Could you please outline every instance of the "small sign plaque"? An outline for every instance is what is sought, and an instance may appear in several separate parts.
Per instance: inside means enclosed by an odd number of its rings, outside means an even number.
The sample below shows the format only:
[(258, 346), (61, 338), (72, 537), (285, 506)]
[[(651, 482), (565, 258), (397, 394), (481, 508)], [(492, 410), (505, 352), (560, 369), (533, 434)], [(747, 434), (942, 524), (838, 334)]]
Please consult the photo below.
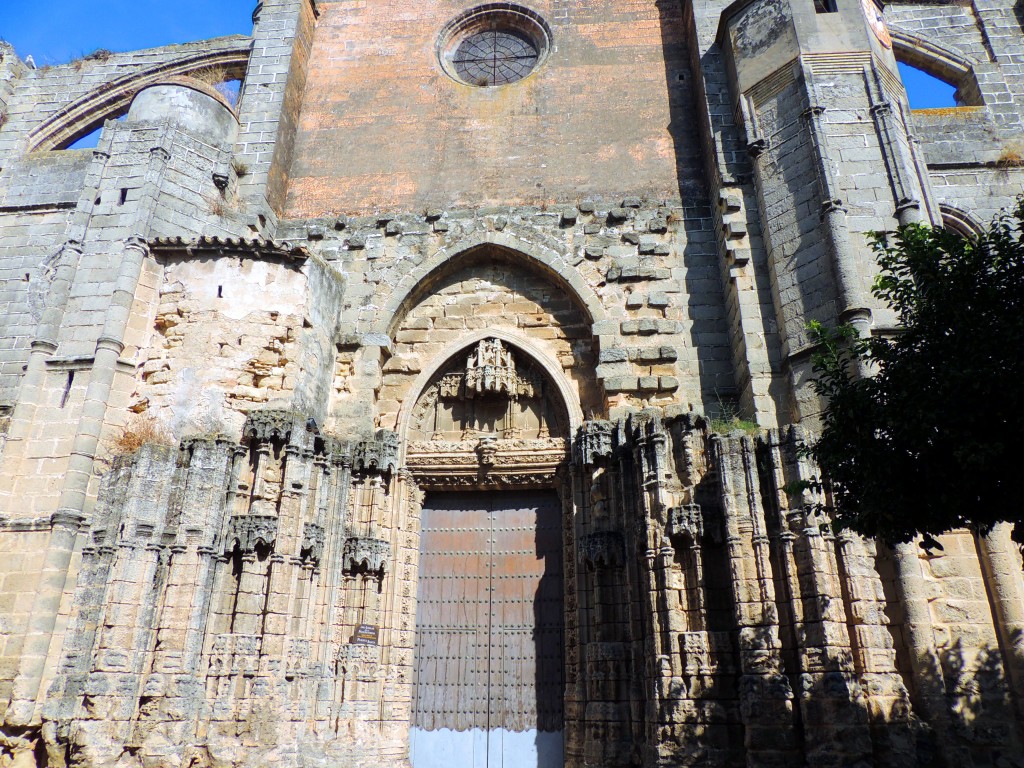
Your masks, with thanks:
[(377, 646), (379, 641), (379, 629), (376, 625), (360, 624), (356, 629), (350, 641), (351, 644), (373, 646)]

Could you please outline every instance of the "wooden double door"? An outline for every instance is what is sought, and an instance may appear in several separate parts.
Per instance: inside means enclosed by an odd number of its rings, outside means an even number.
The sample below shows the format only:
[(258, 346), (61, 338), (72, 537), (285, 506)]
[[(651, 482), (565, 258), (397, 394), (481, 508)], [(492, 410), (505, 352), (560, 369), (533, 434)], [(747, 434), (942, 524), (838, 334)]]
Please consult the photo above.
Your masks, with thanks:
[(563, 768), (562, 728), (564, 676), (561, 505), (555, 491), (428, 493), (422, 513), (411, 755), (413, 768)]

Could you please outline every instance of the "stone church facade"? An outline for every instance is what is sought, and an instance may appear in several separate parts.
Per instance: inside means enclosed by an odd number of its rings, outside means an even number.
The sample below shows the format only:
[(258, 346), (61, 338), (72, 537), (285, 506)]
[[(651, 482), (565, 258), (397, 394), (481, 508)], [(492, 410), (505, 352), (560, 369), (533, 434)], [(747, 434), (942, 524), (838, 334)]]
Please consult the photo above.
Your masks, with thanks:
[[(0, 767), (263, 766), (617, 768), (621, 766), (1024, 766), (1024, 587), (1020, 552), (1001, 526), (985, 536), (953, 531), (935, 552), (833, 534), (813, 512), (815, 499), (784, 490), (816, 473), (798, 450), (821, 408), (810, 386), (808, 321), (850, 321), (864, 334), (892, 331), (896, 319), (873, 299), (869, 233), (921, 221), (968, 235), (1017, 198), (1024, 180), (1024, 5), (987, 0), (530, 0), (477, 4), (463, 0), (262, 0), (251, 34), (123, 54), (99, 52), (67, 65), (37, 69), (0, 47)], [(957, 87), (957, 108), (911, 111), (896, 61), (929, 71)], [(66, 147), (102, 124), (96, 149)], [(213, 86), (240, 79), (237, 101)]]

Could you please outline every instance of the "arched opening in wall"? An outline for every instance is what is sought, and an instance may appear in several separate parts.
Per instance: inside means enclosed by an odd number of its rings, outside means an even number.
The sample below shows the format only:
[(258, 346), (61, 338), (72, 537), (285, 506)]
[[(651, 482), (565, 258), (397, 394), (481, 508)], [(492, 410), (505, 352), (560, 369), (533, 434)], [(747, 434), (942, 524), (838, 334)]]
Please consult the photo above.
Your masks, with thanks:
[(227, 79), (219, 83), (214, 84), (215, 89), (222, 95), (233, 108), (237, 108), (241, 90), (242, 83), (241, 79), (234, 78), (232, 79)]
[(926, 109), (983, 106), (983, 101), (972, 63), (961, 55), (925, 40), (896, 32), (893, 36), (893, 50), (911, 109)]
[(383, 383), (378, 402), (378, 426), (390, 429), (397, 427), (398, 409), (413, 395), (412, 382), (428, 362), (438, 360), (451, 346), (474, 334), (482, 334), (489, 330), (511, 333), (543, 350), (573, 391), (573, 399), (582, 405), (582, 412), (596, 415), (604, 410), (603, 397), (595, 377), (596, 343), (592, 333), (593, 315), (576, 293), (558, 274), (517, 251), (489, 243), (471, 248), (447, 260), (424, 277), (397, 306), (387, 332), (394, 341), (392, 357), (383, 365)]
[(909, 103), (912, 109), (949, 108), (959, 106), (956, 99), (957, 86), (940, 79), (924, 71), (906, 63), (898, 62), (900, 75), (907, 93)]
[(90, 124), (54, 148), (54, 150), (72, 150), (96, 148), (107, 120), (123, 121), (128, 113), (123, 111), (105, 115), (94, 123)]
[(456, 271), (478, 264), (510, 265), (522, 271), (532, 273), (551, 283), (552, 288), (557, 289), (579, 312), (585, 322), (592, 323), (595, 319), (585, 303), (559, 274), (536, 259), (512, 248), (492, 243), (483, 243), (468, 248), (457, 255), (446, 260), (419, 282), (402, 301), (394, 313), (388, 332), (393, 336), (403, 318), (415, 304), (421, 301), (424, 296), (435, 291), (437, 285)]
[(983, 230), (982, 225), (970, 214), (958, 208), (947, 204), (940, 204), (940, 209), (942, 216), (942, 225), (944, 229), (966, 240), (975, 241), (981, 234)]
[(184, 76), (214, 89), (233, 109), (237, 108), (243, 82), (239, 73), (235, 70), (220, 66), (215, 66), (190, 72)]
[(82, 148), (88, 144), (76, 144), (100, 129), (107, 120), (118, 119), (126, 115), (135, 96), (143, 88), (178, 77), (186, 77), (196, 79), (220, 91), (222, 97), (233, 107), (238, 103), (240, 88), (237, 84), (244, 78), (249, 56), (248, 47), (223, 50), (212, 56), (208, 53), (190, 54), (176, 61), (158, 63), (147, 70), (130, 72), (100, 84), (91, 91), (53, 113), (43, 122), (30, 131), (28, 138), (28, 151), (47, 151), (59, 149)]
[[(566, 401), (569, 392), (563, 382), (556, 381), (552, 361), (545, 365), (510, 339), (512, 335), (506, 332), (486, 330), (474, 335), (430, 375), (401, 425), (408, 444), (407, 455), (431, 452), (431, 442), (465, 442), (464, 450), (486, 453), (503, 439), (523, 442), (552, 440), (556, 455), (545, 463), (559, 463), (568, 449), (568, 441), (578, 418), (571, 417)], [(445, 474), (443, 485), (453, 482), (452, 475)], [(486, 471), (491, 465), (485, 462), (479, 466)], [(474, 485), (468, 477), (463, 485)], [(538, 450), (544, 447), (539, 444), (532, 446)]]
[(421, 517), (410, 757), (414, 768), (470, 768), (511, 765), (527, 768), (561, 768), (563, 764), (563, 719), (565, 595), (576, 589), (563, 578), (563, 509), (558, 477), (569, 456), (569, 436), (579, 411), (566, 401), (569, 391), (554, 361), (540, 359), (515, 342), (510, 331), (479, 332), (419, 378), (415, 403), (402, 423), (407, 442), (405, 464), (425, 493)]

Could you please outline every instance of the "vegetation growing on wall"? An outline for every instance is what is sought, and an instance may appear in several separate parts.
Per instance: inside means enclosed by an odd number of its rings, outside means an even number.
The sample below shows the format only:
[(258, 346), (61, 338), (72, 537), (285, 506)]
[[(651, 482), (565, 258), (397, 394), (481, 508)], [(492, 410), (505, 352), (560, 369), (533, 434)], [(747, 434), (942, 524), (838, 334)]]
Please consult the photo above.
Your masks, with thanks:
[[(985, 531), (999, 521), (1014, 522), (1018, 539), (1024, 532), (1024, 516), (1019, 501), (1019, 471), (1014, 458), (1024, 424), (1024, 232), (1024, 200), (1012, 214), (1000, 215), (977, 241), (921, 225), (904, 226), (889, 240), (877, 235), (874, 246), (881, 269), (873, 293), (897, 312), (903, 327), (900, 333), (861, 339), (850, 325), (831, 329), (816, 323), (811, 328), (821, 346), (814, 359), (816, 392), (828, 399), (821, 437), (806, 451), (821, 467), (827, 493), (822, 504), (840, 527), (899, 543), (923, 533), (926, 545), (934, 545), (933, 537), (954, 528), (969, 527)], [(849, 375), (859, 357), (877, 372), (868, 379)]]

